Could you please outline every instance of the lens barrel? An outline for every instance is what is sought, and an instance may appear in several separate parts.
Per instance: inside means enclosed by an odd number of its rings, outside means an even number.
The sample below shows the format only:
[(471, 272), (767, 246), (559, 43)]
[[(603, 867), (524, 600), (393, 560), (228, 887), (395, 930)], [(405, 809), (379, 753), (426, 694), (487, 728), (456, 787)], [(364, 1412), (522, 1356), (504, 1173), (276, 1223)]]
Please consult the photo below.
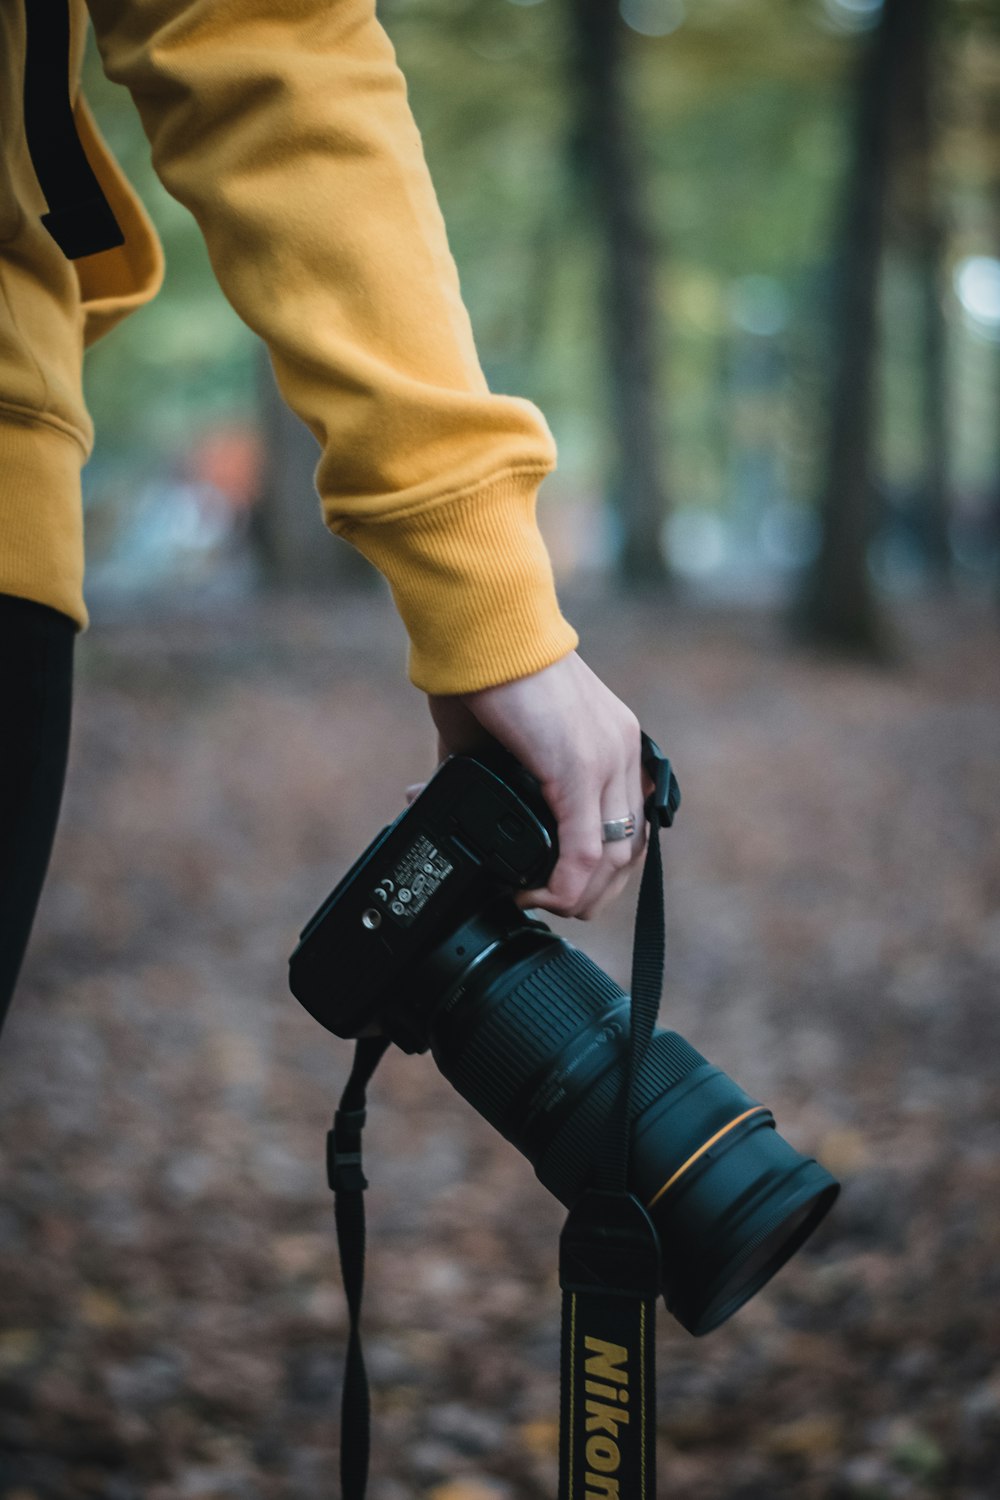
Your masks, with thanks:
[[(585, 955), (505, 899), (482, 911), (430, 955), (421, 977), (423, 991), (440, 997), (431, 1023), (432, 1055), (443, 1074), (471, 1105), (527, 1157), (543, 1185), (569, 1207), (589, 1183), (609, 1115), (623, 1083), (629, 1032), (629, 996)], [(657, 1029), (642, 1062), (633, 1100), (629, 1187), (650, 1211), (661, 1241), (664, 1299), (669, 1310), (692, 1334), (704, 1334), (722, 1323), (759, 1290), (815, 1229), (837, 1196), (840, 1187), (819, 1163), (798, 1153), (776, 1132), (773, 1115), (675, 1033)]]

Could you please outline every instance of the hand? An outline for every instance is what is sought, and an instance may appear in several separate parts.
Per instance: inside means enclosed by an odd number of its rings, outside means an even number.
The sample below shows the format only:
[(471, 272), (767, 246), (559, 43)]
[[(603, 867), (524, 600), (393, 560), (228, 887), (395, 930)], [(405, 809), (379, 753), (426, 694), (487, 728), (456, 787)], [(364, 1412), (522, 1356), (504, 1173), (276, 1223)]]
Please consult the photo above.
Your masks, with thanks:
[[(590, 919), (620, 894), (646, 846), (646, 828), (642, 806), (653, 784), (641, 766), (640, 726), (636, 717), (574, 652), (533, 675), (473, 693), (428, 697), (430, 711), (438, 731), (440, 757), (472, 750), (493, 738), (511, 751), (539, 782), (546, 802), (557, 820), (560, 856), (545, 888), (517, 894), (519, 906), (543, 908), (557, 915)], [(636, 819), (636, 833), (630, 838), (602, 844), (602, 822), (625, 817), (630, 811)]]

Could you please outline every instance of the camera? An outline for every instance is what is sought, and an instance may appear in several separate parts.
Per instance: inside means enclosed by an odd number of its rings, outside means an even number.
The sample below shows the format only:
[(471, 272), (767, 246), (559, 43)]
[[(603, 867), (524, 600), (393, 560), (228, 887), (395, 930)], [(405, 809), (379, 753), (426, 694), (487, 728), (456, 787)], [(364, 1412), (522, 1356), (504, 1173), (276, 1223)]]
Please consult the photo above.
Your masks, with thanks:
[[(292, 993), (323, 1026), (344, 1039), (380, 1032), (408, 1054), (430, 1050), (438, 1069), (470, 1104), (527, 1157), (544, 1186), (570, 1208), (587, 1188), (625, 1073), (630, 1025), (630, 997), (585, 954), (515, 903), (514, 892), (542, 887), (558, 858), (557, 826), (534, 778), (502, 747), (447, 758), (410, 806), (376, 836), (306, 925), (289, 963)], [(811, 1234), (837, 1197), (839, 1185), (819, 1163), (796, 1152), (777, 1132), (773, 1115), (675, 1032), (657, 1028), (643, 1057), (632, 1095), (629, 1187), (655, 1222), (662, 1250), (662, 1292), (669, 1311), (693, 1334), (704, 1334), (721, 1324), (763, 1286)]]

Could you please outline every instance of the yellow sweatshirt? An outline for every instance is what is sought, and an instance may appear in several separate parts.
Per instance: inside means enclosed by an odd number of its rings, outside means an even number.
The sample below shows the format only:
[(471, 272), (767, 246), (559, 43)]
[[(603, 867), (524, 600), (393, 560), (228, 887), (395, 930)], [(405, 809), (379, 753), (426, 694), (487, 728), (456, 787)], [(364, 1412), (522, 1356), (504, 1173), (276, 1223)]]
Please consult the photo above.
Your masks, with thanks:
[[(411, 640), (410, 679), (427, 692), (470, 691), (538, 671), (575, 648), (577, 637), (558, 609), (550, 563), (535, 521), (536, 488), (555, 462), (554, 444), (541, 413), (525, 399), (488, 392), (402, 76), (371, 0), (88, 0), (105, 72), (130, 90), (152, 146), (153, 165), (169, 191), (192, 211), (204, 235), (219, 282), (238, 313), (267, 342), (282, 392), (322, 445), (316, 480), (325, 523), (360, 549), (387, 578)], [(25, 0), (0, 1), (0, 591), (49, 603), (85, 625), (80, 471), (94, 440), (81, 389), (83, 349), (156, 292), (162, 278), (162, 254), (148, 217), (104, 145), (78, 89), (87, 13), (81, 0), (72, 0), (74, 109), (84, 147), (125, 234), (124, 246), (69, 263), (39, 220), (46, 207), (28, 158), (21, 113)]]

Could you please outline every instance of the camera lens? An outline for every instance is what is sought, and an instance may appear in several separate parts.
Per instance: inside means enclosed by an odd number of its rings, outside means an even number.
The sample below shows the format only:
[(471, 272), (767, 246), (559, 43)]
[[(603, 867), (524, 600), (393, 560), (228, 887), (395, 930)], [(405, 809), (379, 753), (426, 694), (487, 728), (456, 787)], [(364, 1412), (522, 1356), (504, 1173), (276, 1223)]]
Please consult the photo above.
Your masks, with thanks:
[[(431, 953), (421, 970), (420, 989), (437, 997), (431, 1024), (433, 1058), (444, 1075), (469, 1103), (528, 1158), (542, 1183), (569, 1207), (587, 1186), (603, 1140), (604, 1126), (623, 1081), (629, 1030), (629, 998), (602, 970), (578, 950), (503, 898), (486, 907)], [(642, 1062), (633, 1102), (630, 1188), (648, 1208), (659, 1232), (663, 1261), (663, 1294), (669, 1310), (691, 1333), (703, 1334), (720, 1325), (764, 1285), (815, 1229), (838, 1195), (838, 1184), (816, 1161), (801, 1156), (777, 1134), (772, 1114), (674, 1032), (656, 1030)]]

